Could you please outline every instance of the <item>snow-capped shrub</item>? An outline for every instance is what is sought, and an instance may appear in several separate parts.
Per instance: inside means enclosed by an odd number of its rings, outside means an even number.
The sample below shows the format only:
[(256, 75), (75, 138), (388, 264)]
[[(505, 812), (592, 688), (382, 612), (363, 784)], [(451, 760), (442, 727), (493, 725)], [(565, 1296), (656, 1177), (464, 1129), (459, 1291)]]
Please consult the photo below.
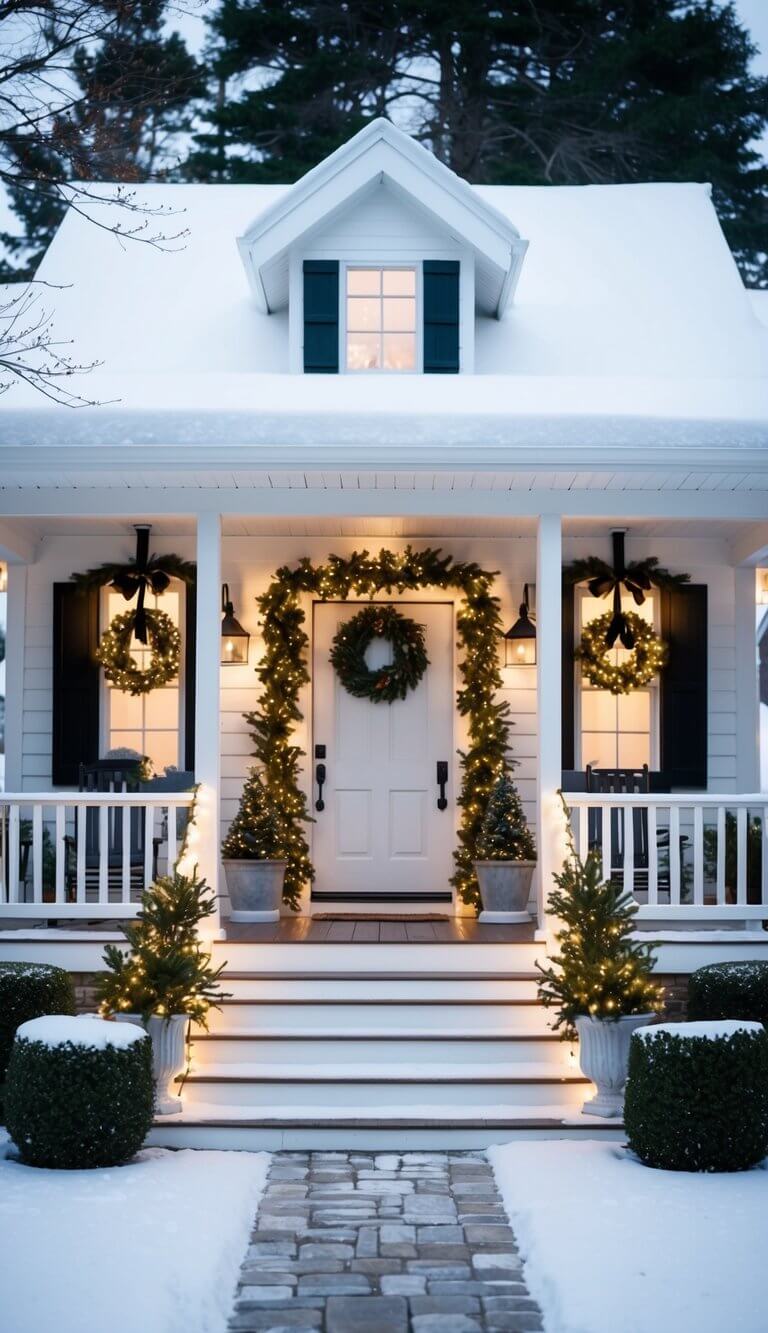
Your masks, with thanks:
[(58, 1016), (38, 1018), (22, 1025), (16, 1035), (9, 1063), (5, 1088), (7, 1129), (25, 1161), (32, 1165), (53, 1168), (76, 1169), (120, 1164), (138, 1152), (150, 1127), (153, 1113), (153, 1089), (151, 1043), (143, 1029), (134, 1024), (120, 1024), (86, 1016), (75, 1018)]
[(689, 982), (688, 1015), (691, 1020), (748, 1019), (762, 1023), (768, 1031), (768, 962), (756, 960), (752, 961), (719, 963), (703, 967), (692, 973)]
[(624, 1117), (630, 1147), (645, 1164), (663, 1169), (707, 1172), (744, 1170), (754, 1165), (768, 1155), (768, 1034), (760, 1023), (738, 1020), (656, 1025), (632, 1034)]
[(5, 1074), (17, 1027), (28, 1020), (47, 1014), (75, 1014), (74, 992), (70, 976), (63, 968), (43, 964), (20, 962), (2, 962), (0, 966), (0, 1084), (4, 1082)]

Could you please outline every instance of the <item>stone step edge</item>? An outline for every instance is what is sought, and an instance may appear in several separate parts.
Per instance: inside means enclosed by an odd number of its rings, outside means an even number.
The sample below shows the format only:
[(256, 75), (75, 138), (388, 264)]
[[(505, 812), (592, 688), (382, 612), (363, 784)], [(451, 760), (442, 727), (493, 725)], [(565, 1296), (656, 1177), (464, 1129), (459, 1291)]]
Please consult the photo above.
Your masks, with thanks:
[(195, 1072), (177, 1076), (176, 1082), (185, 1084), (228, 1085), (292, 1085), (297, 1084), (361, 1086), (377, 1086), (381, 1084), (451, 1086), (449, 1085), (499, 1086), (562, 1085), (587, 1084), (591, 1081), (584, 1075), (576, 1071), (511, 1074), (507, 1073), (480, 1076), (472, 1072), (471, 1065), (450, 1074), (438, 1075), (422, 1072), (410, 1074), (392, 1070), (380, 1076), (343, 1075), (337, 1072), (310, 1073), (298, 1071), (290, 1074), (272, 1075), (263, 1072), (258, 1075), (239, 1073)]
[(512, 1031), (492, 1032), (484, 1031), (452, 1033), (427, 1031), (386, 1031), (370, 1030), (355, 1033), (322, 1031), (265, 1031), (236, 1028), (216, 1032), (192, 1033), (192, 1042), (219, 1041), (273, 1041), (277, 1042), (306, 1040), (311, 1041), (438, 1041), (506, 1041), (510, 1042), (549, 1041), (567, 1045), (560, 1036), (550, 1030), (538, 1033)]
[(339, 972), (244, 970), (226, 970), (221, 975), (221, 981), (248, 981), (252, 980), (285, 981), (325, 981), (331, 978), (336, 981), (357, 981), (361, 982), (405, 980), (410, 982), (433, 981), (449, 982), (462, 981), (490, 981), (537, 982), (540, 975), (537, 971), (519, 971), (505, 972), (492, 970), (480, 972), (446, 971), (400, 971), (386, 972), (352, 971)]
[(453, 1114), (449, 1117), (433, 1115), (426, 1117), (399, 1116), (394, 1118), (356, 1116), (327, 1118), (291, 1114), (279, 1117), (212, 1117), (208, 1114), (196, 1118), (192, 1109), (182, 1115), (157, 1117), (153, 1122), (154, 1129), (219, 1128), (257, 1128), (329, 1130), (366, 1129), (391, 1130), (408, 1129), (446, 1130), (552, 1128), (577, 1132), (624, 1131), (623, 1120), (586, 1116), (583, 1121), (531, 1115), (516, 1117), (504, 1116), (497, 1118), (480, 1117), (468, 1118)]
[(376, 998), (307, 996), (302, 997), (261, 996), (252, 998), (230, 997), (222, 998), (218, 1003), (219, 1007), (249, 1005), (274, 1007), (279, 1005), (292, 1006), (352, 1006), (356, 1008), (363, 1006), (391, 1006), (404, 1007), (429, 1005), (451, 1007), (484, 1007), (495, 1006), (524, 1007), (541, 1006), (539, 998), (509, 998), (503, 997), (487, 998), (397, 997), (384, 996)]

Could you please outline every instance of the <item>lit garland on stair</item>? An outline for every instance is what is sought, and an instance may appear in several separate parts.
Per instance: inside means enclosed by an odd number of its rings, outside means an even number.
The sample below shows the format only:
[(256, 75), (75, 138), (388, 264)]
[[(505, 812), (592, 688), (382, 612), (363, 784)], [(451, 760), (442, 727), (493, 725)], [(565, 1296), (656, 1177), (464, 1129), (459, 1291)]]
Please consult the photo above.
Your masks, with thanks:
[[(264, 654), (256, 671), (263, 688), (258, 708), (244, 715), (252, 731), (254, 751), (266, 785), (281, 816), (284, 832), (283, 855), (288, 862), (283, 897), (292, 908), (298, 907), (301, 887), (314, 877), (304, 825), (310, 818), (300, 780), (302, 751), (293, 740), (293, 730), (302, 719), (299, 703), (301, 688), (308, 684), (306, 614), (300, 602), (303, 595), (329, 601), (415, 591), (428, 587), (458, 590), (464, 599), (457, 612), (461, 686), (457, 694), (458, 712), (468, 720), (469, 746), (461, 755), (461, 787), (458, 799), (461, 815), (452, 881), (463, 901), (479, 907), (479, 895), (473, 865), (475, 845), (491, 790), (508, 765), (509, 704), (496, 698), (502, 683), (498, 663), (498, 646), (502, 628), (499, 599), (492, 594), (493, 573), (472, 562), (457, 562), (435, 549), (416, 551), (409, 546), (401, 553), (383, 550), (375, 557), (363, 550), (346, 557), (331, 555), (326, 564), (315, 566), (306, 558), (295, 567), (280, 567), (265, 593), (257, 599), (262, 619)], [(229, 838), (227, 855), (238, 855)]]

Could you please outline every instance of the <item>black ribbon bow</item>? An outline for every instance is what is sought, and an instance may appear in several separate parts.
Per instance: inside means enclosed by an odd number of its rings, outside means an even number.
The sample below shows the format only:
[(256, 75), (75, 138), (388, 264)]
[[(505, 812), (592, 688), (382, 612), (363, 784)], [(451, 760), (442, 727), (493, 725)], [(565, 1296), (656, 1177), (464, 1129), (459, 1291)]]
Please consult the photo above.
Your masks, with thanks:
[(171, 579), (162, 569), (149, 567), (149, 525), (136, 525), (137, 542), (136, 547), (136, 556), (133, 565), (113, 577), (112, 584), (126, 600), (130, 600), (138, 594), (133, 630), (136, 638), (141, 644), (146, 644), (148, 639), (145, 599), (147, 590), (156, 595), (162, 594), (167, 588)]
[(612, 533), (614, 566), (612, 575), (597, 576), (588, 583), (589, 592), (596, 597), (606, 596), (613, 588), (613, 615), (607, 631), (605, 641), (608, 649), (612, 649), (618, 640), (625, 649), (630, 650), (635, 646), (635, 636), (627, 617), (621, 607), (621, 590), (623, 585), (630, 592), (636, 605), (644, 604), (646, 592), (651, 588), (651, 580), (644, 571), (635, 569), (629, 575), (626, 570), (624, 532), (616, 530)]

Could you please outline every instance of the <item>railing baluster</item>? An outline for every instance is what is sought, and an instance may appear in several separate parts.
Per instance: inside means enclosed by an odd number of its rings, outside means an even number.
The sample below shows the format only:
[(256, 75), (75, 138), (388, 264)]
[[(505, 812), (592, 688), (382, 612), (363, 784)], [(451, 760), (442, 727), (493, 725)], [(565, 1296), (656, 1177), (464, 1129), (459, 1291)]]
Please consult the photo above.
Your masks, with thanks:
[(627, 893), (634, 894), (634, 856), (635, 852), (634, 839), (634, 808), (628, 803), (624, 808), (624, 828), (623, 887)]
[(670, 807), (669, 833), (670, 843), (669, 851), (670, 867), (670, 905), (679, 906), (681, 898), (681, 871), (680, 848), (680, 828), (679, 807), (673, 803)]
[(131, 892), (131, 871), (130, 864), (131, 842), (131, 809), (125, 804), (122, 810), (122, 858), (121, 881), (121, 900), (126, 903), (130, 902)]
[(80, 804), (77, 808), (76, 829), (76, 897), (78, 903), (84, 903), (86, 899), (86, 838), (88, 807)]
[(33, 873), (33, 901), (38, 902), (43, 902), (43, 806), (37, 802), (33, 807), (32, 818), (32, 851)]
[(20, 809), (18, 804), (13, 804), (10, 809), (8, 839), (8, 883), (9, 901), (14, 904), (19, 902), (22, 889), (20, 881)]
[(716, 896), (717, 904), (722, 907), (726, 902), (726, 807), (721, 805), (717, 809), (717, 846), (716, 869)]
[(647, 834), (648, 838), (648, 905), (658, 905), (658, 847), (657, 824), (657, 806), (652, 802), (648, 808)]
[(99, 810), (99, 836), (98, 843), (99, 857), (98, 880), (99, 903), (108, 903), (109, 897), (109, 865), (108, 861), (109, 847), (109, 805), (100, 803)]
[(693, 852), (694, 856), (693, 873), (693, 900), (695, 905), (703, 905), (704, 900), (703, 849), (703, 808), (699, 805), (694, 805), (694, 841)]
[[(172, 874), (177, 858), (177, 835), (178, 807), (169, 805), (167, 809), (167, 873)], [(581, 835), (582, 815), (585, 813), (582, 808), (579, 812), (579, 818), (580, 832), (579, 837), (580, 855), (582, 846)]]
[(612, 872), (612, 853), (611, 808), (604, 805), (601, 807), (600, 826), (601, 832), (603, 875), (604, 880), (610, 880)]
[(748, 811), (746, 807), (740, 805), (737, 811), (737, 905), (745, 905), (747, 901), (747, 823)]
[(60, 803), (56, 806), (55, 813), (55, 900), (57, 904), (65, 901), (65, 870), (66, 848), (65, 838), (66, 826), (66, 806)]
[(154, 824), (155, 808), (153, 804), (146, 807), (145, 824), (144, 869), (144, 887), (147, 888), (152, 883), (153, 875), (154, 831)]

